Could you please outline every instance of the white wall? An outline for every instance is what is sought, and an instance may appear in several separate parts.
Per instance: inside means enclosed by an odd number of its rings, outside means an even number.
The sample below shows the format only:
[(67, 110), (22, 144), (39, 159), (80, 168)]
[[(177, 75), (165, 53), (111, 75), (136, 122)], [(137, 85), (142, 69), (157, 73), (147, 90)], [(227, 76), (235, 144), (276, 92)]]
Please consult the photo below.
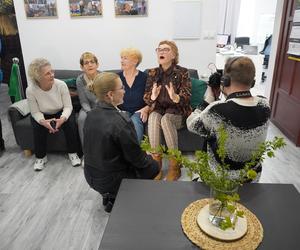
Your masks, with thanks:
[(276, 64), (276, 58), (277, 50), (283, 49), (278, 47), (279, 34), (282, 20), (284, 0), (278, 0), (277, 3), (275, 15), (274, 28), (272, 38), (272, 43), (270, 55), (268, 70), (267, 75), (268, 76), (266, 82), (265, 95), (269, 100), (273, 81), (275, 62)]
[[(49, 59), (54, 69), (79, 69), (79, 58), (82, 53), (86, 51), (90, 51), (96, 54), (100, 60), (100, 69), (120, 69), (119, 56), (120, 50), (125, 47), (135, 47), (140, 49), (144, 57), (143, 61), (140, 66), (141, 69), (157, 66), (155, 50), (160, 40), (168, 39), (172, 40), (173, 22), (173, 15), (172, 0), (149, 0), (148, 13), (148, 17), (120, 17), (116, 18), (114, 14), (114, 0), (102, 0), (103, 8), (103, 17), (93, 18), (70, 18), (67, 0), (63, 1), (57, 0), (57, 6), (58, 18), (50, 19), (27, 19), (24, 10), (24, 1), (14, 1), (18, 25), (24, 58), (26, 67), (35, 57), (44, 57)], [(176, 40), (180, 54), (180, 60), (179, 64), (185, 67), (198, 69), (200, 73), (204, 73), (208, 71), (207, 66), (209, 62), (215, 62), (215, 46), (216, 42), (215, 38), (208, 40), (202, 38), (195, 40)], [(215, 33), (216, 29), (217, 21), (215, 16), (218, 12), (218, 0), (199, 0), (202, 2), (201, 23), (199, 29)]]
[(246, 36), (250, 37), (251, 44), (263, 44), (265, 40), (266, 36), (272, 34), (273, 30), (273, 26), (275, 17), (276, 6), (277, 0), (241, 0), (241, 4), (237, 36)]

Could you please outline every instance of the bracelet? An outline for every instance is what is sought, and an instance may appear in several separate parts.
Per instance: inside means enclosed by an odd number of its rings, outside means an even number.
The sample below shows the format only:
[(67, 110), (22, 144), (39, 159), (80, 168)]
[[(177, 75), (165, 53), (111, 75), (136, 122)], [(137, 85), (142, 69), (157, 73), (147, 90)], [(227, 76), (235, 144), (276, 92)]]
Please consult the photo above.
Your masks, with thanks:
[(178, 103), (180, 102), (180, 96), (177, 94), (175, 98), (176, 99), (172, 101), (177, 104)]

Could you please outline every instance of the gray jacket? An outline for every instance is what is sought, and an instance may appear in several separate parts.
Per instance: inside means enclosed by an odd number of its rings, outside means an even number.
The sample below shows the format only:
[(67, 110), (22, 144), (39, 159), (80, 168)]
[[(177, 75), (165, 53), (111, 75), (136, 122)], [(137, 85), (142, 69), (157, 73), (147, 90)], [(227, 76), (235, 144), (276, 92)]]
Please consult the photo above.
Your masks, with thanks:
[(78, 94), (81, 106), (83, 111), (88, 112), (95, 107), (97, 100), (96, 96), (85, 86), (87, 86), (86, 82), (84, 78), (84, 73), (77, 77), (76, 83), (77, 89)]

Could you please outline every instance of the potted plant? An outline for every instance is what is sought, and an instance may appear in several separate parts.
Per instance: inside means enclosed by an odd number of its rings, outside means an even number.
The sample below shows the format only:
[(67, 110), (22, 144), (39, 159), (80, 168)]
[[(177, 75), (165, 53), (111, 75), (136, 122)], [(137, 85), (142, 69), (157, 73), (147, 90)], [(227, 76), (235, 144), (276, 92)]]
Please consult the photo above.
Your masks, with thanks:
[(211, 188), (211, 194), (212, 198), (209, 204), (209, 219), (212, 224), (224, 230), (228, 228), (234, 229), (238, 217), (243, 217), (243, 211), (238, 211), (236, 204), (240, 199), (238, 192), (238, 188), (246, 182), (250, 181), (256, 178), (257, 174), (253, 169), (253, 167), (262, 162), (266, 156), (270, 157), (274, 157), (274, 151), (283, 147), (285, 143), (283, 138), (276, 137), (271, 141), (266, 141), (260, 144), (258, 148), (252, 154), (251, 160), (247, 162), (241, 170), (239, 176), (234, 179), (229, 176), (228, 171), (230, 166), (225, 163), (226, 149), (225, 145), (228, 136), (223, 126), (218, 129), (218, 148), (217, 153), (221, 161), (221, 162), (214, 171), (209, 164), (210, 159), (208, 153), (203, 151), (196, 151), (194, 160), (189, 159), (178, 150), (174, 149), (167, 149), (163, 146), (159, 146), (158, 148), (151, 148), (148, 138), (146, 136), (141, 145), (142, 149), (153, 154), (160, 154), (168, 158), (174, 158), (183, 166), (188, 169), (188, 173), (191, 178), (193, 174), (199, 175), (201, 180)]

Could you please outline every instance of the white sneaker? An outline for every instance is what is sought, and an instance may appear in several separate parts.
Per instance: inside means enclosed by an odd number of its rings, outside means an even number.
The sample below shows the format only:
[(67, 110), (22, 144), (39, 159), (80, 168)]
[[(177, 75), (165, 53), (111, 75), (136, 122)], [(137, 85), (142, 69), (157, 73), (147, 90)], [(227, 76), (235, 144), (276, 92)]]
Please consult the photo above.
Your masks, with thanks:
[(81, 161), (77, 154), (75, 153), (69, 153), (68, 155), (70, 160), (73, 167), (76, 167), (81, 165)]
[(41, 171), (44, 167), (44, 166), (47, 162), (47, 156), (43, 157), (45, 158), (37, 158), (34, 164), (34, 170), (37, 171)]

